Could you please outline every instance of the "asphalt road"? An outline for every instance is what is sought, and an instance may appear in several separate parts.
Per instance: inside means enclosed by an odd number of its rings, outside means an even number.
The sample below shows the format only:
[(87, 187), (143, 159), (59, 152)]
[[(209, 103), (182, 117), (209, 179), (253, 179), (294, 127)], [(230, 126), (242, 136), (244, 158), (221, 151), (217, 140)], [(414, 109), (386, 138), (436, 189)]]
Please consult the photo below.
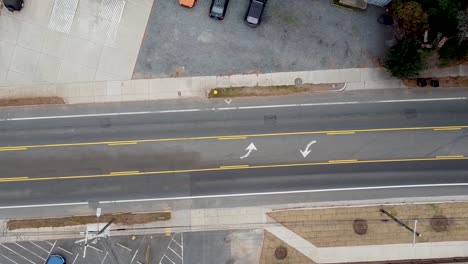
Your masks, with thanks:
[[(135, 104), (123, 105), (104, 105), (90, 113), (79, 107), (62, 107), (7, 109), (0, 120), (0, 169), (0, 206), (32, 204), (152, 198), (182, 197), (342, 188), (466, 183), (468, 178), (468, 100), (460, 97), (464, 91), (425, 94), (394, 93), (390, 98), (372, 99), (373, 94), (349, 94), (348, 99), (341, 101), (329, 95), (297, 98), (293, 97), (251, 101), (238, 99), (229, 105), (221, 101), (188, 102), (182, 106), (169, 103), (153, 106)], [(247, 153), (245, 149), (251, 142), (257, 147), (245, 159), (239, 159)], [(457, 187), (450, 195), (467, 194), (468, 188)], [(102, 115), (102, 113), (145, 111), (139, 114)], [(452, 99), (417, 101), (412, 99), (438, 97)], [(300, 153), (312, 141), (309, 154), (305, 157)], [(43, 116), (63, 116), (51, 119)], [(70, 117), (73, 112), (81, 116)]]

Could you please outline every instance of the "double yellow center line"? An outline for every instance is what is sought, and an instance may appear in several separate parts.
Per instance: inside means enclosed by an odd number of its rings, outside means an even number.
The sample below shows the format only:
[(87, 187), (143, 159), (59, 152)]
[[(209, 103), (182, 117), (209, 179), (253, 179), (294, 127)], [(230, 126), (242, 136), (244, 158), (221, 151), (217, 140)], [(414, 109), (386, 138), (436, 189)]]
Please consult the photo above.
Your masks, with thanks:
[(426, 130), (439, 131), (454, 131), (468, 128), (468, 124), (467, 126), (444, 126), (422, 127), (411, 127), (389, 128), (368, 129), (346, 130), (315, 131), (295, 132), (274, 133), (258, 134), (233, 135), (213, 136), (189, 137), (173, 138), (151, 139), (117, 141), (86, 142), (55, 144), (32, 145), (18, 146), (10, 146), (0, 147), (0, 152), (5, 151), (17, 151), (26, 150), (34, 148), (50, 148), (67, 147), (90, 146), (104, 145), (113, 146), (135, 145), (141, 143), (169, 142), (176, 141), (210, 140), (235, 140), (260, 137), (292, 136), (315, 135), (350, 135), (358, 133), (383, 132), (406, 131), (422, 131)]
[(312, 166), (334, 166), (348, 164), (359, 164), (382, 163), (391, 163), (414, 162), (437, 161), (460, 160), (468, 160), (468, 157), (460, 155), (456, 155), (452, 156), (439, 156), (428, 158), (416, 158), (394, 159), (368, 160), (333, 160), (321, 162), (296, 163), (286, 164), (258, 165), (229, 165), (209, 168), (189, 169), (173, 170), (140, 172), (142, 171), (126, 171), (112, 172), (107, 174), (89, 175), (65, 176), (37, 177), (36, 178), (28, 177), (0, 178), (0, 183), (22, 182), (31, 181), (69, 180), (78, 179), (93, 179), (115, 177), (142, 176), (147, 175), (174, 174), (185, 173), (208, 172), (216, 171), (239, 170), (266, 169), (273, 168), (286, 168)]

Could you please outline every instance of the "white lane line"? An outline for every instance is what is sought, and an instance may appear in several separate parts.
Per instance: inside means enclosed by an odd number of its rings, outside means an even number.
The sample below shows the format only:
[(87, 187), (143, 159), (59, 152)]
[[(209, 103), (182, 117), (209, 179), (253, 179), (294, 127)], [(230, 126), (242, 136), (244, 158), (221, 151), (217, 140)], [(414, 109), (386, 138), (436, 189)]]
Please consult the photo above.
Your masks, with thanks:
[(29, 250), (21, 245), (19, 243), (15, 242), (16, 245), (26, 251), (45, 261), (47, 260), (34, 252), (30, 250)]
[[(339, 188), (321, 189), (300, 190), (292, 191), (263, 192), (251, 193), (243, 193), (225, 194), (213, 195), (191, 196), (172, 197), (156, 198), (135, 199), (123, 200), (100, 201), (99, 204), (131, 203), (136, 202), (166, 201), (175, 200), (204, 199), (211, 198), (226, 198), (233, 197), (256, 196), (291, 194), (318, 193), (330, 192), (353, 191), (378, 190), (387, 189), (398, 189), (421, 188), (451, 187), (468, 187), (468, 182), (466, 183), (455, 183), (433, 184), (398, 185), (380, 186), (358, 187)], [(50, 207), (64, 206), (77, 205), (75, 204), (83, 205), (83, 204), (87, 205), (89, 203), (60, 203), (56, 204), (41, 204), (31, 205), (9, 206), (1, 206), (0, 210), (5, 209), (39, 208)]]
[(104, 113), (89, 114), (69, 115), (47, 116), (25, 117), (1, 118), (0, 122), (7, 121), (43, 120), (52, 119), (62, 119), (73, 118), (94, 117), (118, 116), (129, 115), (145, 115), (152, 114), (175, 113), (200, 112), (217, 111), (243, 110), (254, 109), (262, 109), (283, 108), (300, 107), (321, 106), (344, 105), (369, 104), (394, 103), (413, 102), (422, 102), (445, 101), (467, 100), (467, 97), (450, 97), (446, 98), (433, 98), (411, 99), (387, 100), (353, 101), (318, 103), (287, 104), (264, 105), (231, 107), (209, 108), (178, 109), (172, 110), (146, 111), (126, 112)]
[(0, 244), (0, 246), (4, 247), (5, 248), (11, 252), (24, 259), (29, 262), (33, 264), (37, 264), (36, 263), (32, 261), (20, 254), (15, 251), (14, 251), (11, 249), (2, 244)]
[(102, 204), (125, 203), (154, 201), (182, 200), (195, 199), (220, 198), (238, 197), (251, 196), (279, 195), (286, 194), (293, 194), (316, 193), (330, 192), (351, 191), (378, 190), (385, 189), (397, 189), (418, 188), (445, 187), (468, 186), (468, 183), (448, 183), (446, 184), (429, 184), (407, 185), (376, 186), (364, 187), (335, 188), (327, 189), (298, 190), (294, 191), (286, 191), (268, 192), (228, 194), (213, 195), (193, 196), (177, 197), (157, 198), (137, 199), (125, 200), (105, 201), (101, 201)]

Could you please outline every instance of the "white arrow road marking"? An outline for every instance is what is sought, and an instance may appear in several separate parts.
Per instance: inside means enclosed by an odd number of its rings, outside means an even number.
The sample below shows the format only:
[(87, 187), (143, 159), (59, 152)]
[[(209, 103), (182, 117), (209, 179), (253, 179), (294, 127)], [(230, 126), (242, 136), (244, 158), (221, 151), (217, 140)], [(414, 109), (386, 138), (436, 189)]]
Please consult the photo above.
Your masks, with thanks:
[(305, 150), (299, 150), (303, 157), (305, 158), (310, 154), (311, 150), (308, 149), (312, 146), (310, 145), (312, 145), (316, 143), (315, 139), (314, 141), (309, 142), (306, 147)]
[(228, 104), (230, 104), (232, 101), (232, 99), (225, 99), (224, 101)]
[(248, 147), (245, 150), (249, 151), (243, 156), (239, 158), (242, 159), (243, 159), (249, 156), (253, 150), (257, 150), (256, 145), (255, 147), (254, 143), (250, 143)]

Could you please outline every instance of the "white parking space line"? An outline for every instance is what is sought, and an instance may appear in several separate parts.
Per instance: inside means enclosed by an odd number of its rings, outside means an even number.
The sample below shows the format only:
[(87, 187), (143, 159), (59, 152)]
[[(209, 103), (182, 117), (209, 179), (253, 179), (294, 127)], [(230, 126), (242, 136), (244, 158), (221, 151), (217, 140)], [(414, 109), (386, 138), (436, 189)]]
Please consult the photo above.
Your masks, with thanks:
[(32, 261), (20, 254), (13, 250), (2, 244), (0, 244), (0, 246), (4, 247), (5, 248), (16, 255), (22, 258), (30, 263), (35, 264), (36, 264), (36, 263)]
[(105, 252), (104, 251), (91, 245), (88, 245), (88, 247), (93, 249), (101, 253)]
[(77, 254), (74, 259), (72, 263), (72, 264), (76, 264), (75, 263), (79, 255)]
[(46, 253), (48, 253), (50, 252), (45, 249), (41, 247), (32, 241), (29, 241), (29, 243), (30, 243), (38, 248), (42, 250)]
[(48, 243), (52, 246), (49, 252), (48, 251), (47, 259), (48, 259), (55, 246), (57, 242), (56, 240), (53, 244), (48, 241), (45, 241)]
[(106, 259), (108, 255), (108, 253), (107, 251), (102, 261), (101, 260), (101, 264), (103, 264)]
[(1, 256), (15, 264), (19, 264), (13, 260), (2, 254), (1, 255)]
[(132, 264), (138, 252), (138, 249), (137, 249), (134, 254), (130, 262), (130, 264)]
[(45, 261), (47, 260), (34, 252), (24, 247), (18, 243), (15, 242), (15, 244), (19, 247), (32, 254), (33, 255), (34, 255), (39, 258)]
[(65, 249), (59, 246), (57, 248), (62, 251), (72, 256), (75, 255), (73, 253), (68, 250)]
[(413, 102), (424, 102), (447, 101), (452, 101), (467, 100), (468, 97), (450, 97), (446, 98), (433, 98), (411, 99), (387, 100), (350, 101), (318, 103), (287, 104), (262, 105), (231, 107), (209, 108), (180, 109), (170, 110), (145, 111), (127, 112), (102, 113), (90, 114), (67, 115), (47, 116), (23, 117), (4, 118), (0, 119), (0, 122), (7, 121), (43, 120), (52, 119), (66, 119), (73, 118), (96, 117), (135, 115), (159, 114), (170, 113), (204, 112), (219, 111), (243, 110), (256, 109), (264, 109), (285, 108), (300, 107), (323, 106), (349, 105), (366, 104), (398, 103)]

